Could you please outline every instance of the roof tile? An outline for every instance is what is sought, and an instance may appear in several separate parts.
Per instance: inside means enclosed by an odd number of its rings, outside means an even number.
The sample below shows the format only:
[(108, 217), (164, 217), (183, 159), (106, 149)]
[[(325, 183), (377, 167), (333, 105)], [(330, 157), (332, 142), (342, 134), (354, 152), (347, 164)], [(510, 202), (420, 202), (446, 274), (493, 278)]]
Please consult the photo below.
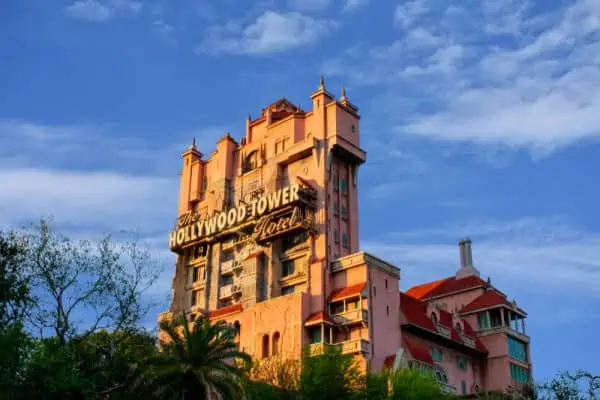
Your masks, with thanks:
[(355, 284), (344, 288), (338, 289), (333, 291), (329, 297), (328, 301), (331, 302), (344, 299), (345, 298), (360, 294), (366, 286), (366, 281), (361, 283)]

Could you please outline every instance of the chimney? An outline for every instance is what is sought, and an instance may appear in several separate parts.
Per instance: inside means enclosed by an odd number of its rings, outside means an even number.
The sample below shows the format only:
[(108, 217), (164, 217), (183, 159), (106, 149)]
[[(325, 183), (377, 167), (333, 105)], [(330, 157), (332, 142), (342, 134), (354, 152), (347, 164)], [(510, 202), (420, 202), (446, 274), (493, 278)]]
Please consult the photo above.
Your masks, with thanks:
[(460, 264), (460, 268), (462, 268), (466, 267), (467, 264), (465, 250), (465, 240), (460, 240), (458, 246), (459, 244), (459, 252)]
[(456, 276), (457, 278), (461, 278), (473, 275), (480, 276), (479, 271), (475, 268), (473, 264), (471, 244), (472, 242), (470, 238), (466, 238), (458, 242), (459, 243), (460, 269), (457, 271)]

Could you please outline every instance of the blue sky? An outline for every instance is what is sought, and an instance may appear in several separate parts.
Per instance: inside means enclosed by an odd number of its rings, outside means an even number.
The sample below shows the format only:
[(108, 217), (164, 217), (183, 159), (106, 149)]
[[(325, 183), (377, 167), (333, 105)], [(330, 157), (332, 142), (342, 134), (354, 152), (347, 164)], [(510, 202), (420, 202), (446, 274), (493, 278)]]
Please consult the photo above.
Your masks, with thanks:
[(352, 102), (360, 106), (362, 143), (369, 156), (360, 176), (361, 247), (402, 267), (401, 288), (454, 273), (458, 266), (457, 240), (468, 235), (473, 239), (474, 261), (481, 272), (529, 312), (527, 331), (531, 334), (535, 378), (545, 379), (559, 369), (587, 368), (598, 373), (600, 317), (600, 214), (597, 210), (600, 193), (594, 177), (600, 169), (600, 8), (598, 1), (446, 0), (270, 0), (251, 2), (227, 0), (54, 0), (7, 0), (0, 17), (0, 226), (12, 227), (50, 213), (71, 236), (87, 236), (124, 229), (139, 229), (166, 266), (163, 278), (150, 294), (158, 300), (169, 294), (173, 260), (167, 249), (167, 232), (174, 222), (181, 152), (194, 136), (205, 154), (213, 150), (215, 141), (229, 130), (237, 139), (243, 135), (246, 117), (282, 96), (307, 108), (322, 73), (330, 91), (339, 95), (342, 81)]

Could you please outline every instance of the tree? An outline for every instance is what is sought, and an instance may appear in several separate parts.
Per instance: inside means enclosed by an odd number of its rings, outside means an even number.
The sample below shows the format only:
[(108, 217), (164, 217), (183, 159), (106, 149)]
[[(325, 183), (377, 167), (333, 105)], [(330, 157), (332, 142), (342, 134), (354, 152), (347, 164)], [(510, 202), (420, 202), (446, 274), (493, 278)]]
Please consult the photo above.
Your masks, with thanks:
[(232, 400), (244, 398), (244, 377), (250, 367), (251, 359), (249, 355), (238, 350), (234, 340), (236, 332), (234, 328), (222, 322), (213, 325), (204, 315), (191, 324), (183, 314), (180, 319), (175, 321), (162, 321), (159, 328), (166, 334), (167, 339), (160, 342), (161, 353), (148, 359), (146, 377), (156, 388), (155, 395), (160, 398), (179, 399), (211, 399), (211, 393), (218, 393), (223, 400)]
[(595, 400), (600, 398), (600, 376), (596, 376), (587, 371), (580, 370), (574, 373), (565, 371), (561, 372), (554, 378), (550, 382), (538, 385), (537, 391), (539, 400)]
[(301, 366), (299, 360), (287, 359), (277, 356), (259, 360), (254, 362), (250, 371), (248, 379), (254, 382), (262, 382), (273, 386), (277, 388), (281, 389), (280, 395), (283, 396), (281, 393), (287, 393), (291, 396), (299, 391)]
[[(33, 226), (26, 232), (27, 244), (27, 265), (32, 281), (32, 285), (36, 287), (36, 298), (30, 313), (30, 320), (42, 338), (51, 332), (62, 345), (76, 334), (81, 332), (90, 333), (102, 328), (119, 330), (123, 328), (134, 326), (140, 320), (151, 305), (142, 303), (142, 294), (157, 280), (160, 270), (152, 260), (147, 249), (139, 245), (135, 238), (131, 241), (115, 243), (109, 234), (96, 241), (83, 240), (76, 242), (55, 232), (50, 220), (41, 220), (39, 226)], [(78, 319), (85, 314), (86, 320)]]
[(439, 385), (433, 377), (424, 374), (419, 371), (408, 368), (406, 369), (399, 369), (390, 376), (391, 390), (391, 400), (413, 400), (428, 399), (433, 400), (446, 398), (448, 396), (441, 394)]
[(332, 399), (341, 400), (360, 398), (362, 390), (362, 386), (361, 373), (352, 355), (343, 355), (337, 346), (326, 346), (323, 354), (316, 356), (310, 356), (307, 350), (304, 355), (300, 383), (300, 393), (303, 399), (320, 400)]
[(29, 279), (23, 269), (26, 253), (26, 244), (23, 237), (18, 235), (14, 232), (5, 233), (0, 231), (0, 350), (0, 392), (8, 398), (15, 398), (17, 392), (24, 379), (23, 374), (25, 362), (32, 343), (24, 328), (22, 321), (24, 316), (31, 304), (30, 285)]

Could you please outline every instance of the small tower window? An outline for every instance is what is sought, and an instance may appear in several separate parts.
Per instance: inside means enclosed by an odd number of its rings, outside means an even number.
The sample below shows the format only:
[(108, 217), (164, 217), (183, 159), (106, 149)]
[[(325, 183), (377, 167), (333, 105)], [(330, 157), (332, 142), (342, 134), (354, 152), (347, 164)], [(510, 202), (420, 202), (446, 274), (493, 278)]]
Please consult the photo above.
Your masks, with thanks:
[(244, 159), (242, 167), (242, 173), (245, 173), (254, 170), (258, 165), (258, 153), (257, 151), (253, 151)]
[(352, 124), (351, 129), (352, 133), (356, 133), (355, 132), (356, 129), (354, 124)]

